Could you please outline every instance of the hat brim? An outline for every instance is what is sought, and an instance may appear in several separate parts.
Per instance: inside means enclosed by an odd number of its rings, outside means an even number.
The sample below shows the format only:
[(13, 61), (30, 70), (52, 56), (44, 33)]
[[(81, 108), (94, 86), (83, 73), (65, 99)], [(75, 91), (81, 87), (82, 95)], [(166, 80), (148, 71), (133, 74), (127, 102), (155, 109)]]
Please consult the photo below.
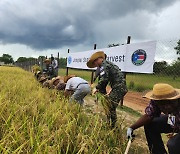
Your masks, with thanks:
[(64, 77), (59, 76), (53, 79), (52, 80), (52, 85), (58, 80), (60, 81), (58, 82), (62, 82), (60, 83), (64, 82)]
[(153, 96), (153, 91), (151, 91), (147, 93), (145, 93), (147, 94), (142, 97), (145, 98), (146, 98), (154, 100), (172, 100), (180, 98), (180, 89), (175, 89), (176, 93), (176, 95), (172, 97), (163, 97), (165, 98), (161, 97), (163, 98), (158, 98)]
[(42, 82), (48, 79), (46, 78), (42, 78), (44, 79), (40, 79), (39, 82)]
[(44, 64), (45, 63), (49, 62), (48, 63), (52, 62), (48, 59), (44, 60)]
[(97, 66), (94, 65), (94, 61), (99, 58), (101, 58), (105, 59), (105, 53), (103, 51), (99, 51), (97, 52), (92, 55), (87, 63), (87, 65), (89, 68), (93, 68)]
[(87, 62), (87, 66), (90, 68), (95, 68), (97, 66), (94, 65), (94, 61), (96, 60), (90, 60)]
[(70, 76), (65, 76), (64, 79), (64, 83), (67, 83), (68, 80), (73, 77), (76, 77), (76, 75), (68, 75)]

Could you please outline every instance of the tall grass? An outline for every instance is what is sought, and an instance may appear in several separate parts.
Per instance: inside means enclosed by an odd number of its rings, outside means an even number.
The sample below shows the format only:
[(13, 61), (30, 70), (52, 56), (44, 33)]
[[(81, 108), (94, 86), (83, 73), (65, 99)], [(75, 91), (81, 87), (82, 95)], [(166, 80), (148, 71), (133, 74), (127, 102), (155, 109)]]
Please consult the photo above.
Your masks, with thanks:
[(123, 135), (123, 131), (121, 127), (122, 121), (119, 121), (118, 129), (112, 130), (108, 129), (102, 119), (99, 115), (87, 114), (83, 108), (75, 103), (69, 104), (67, 99), (62, 94), (52, 90), (42, 88), (40, 84), (38, 83), (30, 72), (26, 72), (20, 68), (0, 67), (0, 153), (53, 153), (72, 154), (79, 153), (77, 154), (86, 153), (92, 154), (105, 153), (116, 153), (120, 154), (124, 152), (126, 143), (125, 137)]

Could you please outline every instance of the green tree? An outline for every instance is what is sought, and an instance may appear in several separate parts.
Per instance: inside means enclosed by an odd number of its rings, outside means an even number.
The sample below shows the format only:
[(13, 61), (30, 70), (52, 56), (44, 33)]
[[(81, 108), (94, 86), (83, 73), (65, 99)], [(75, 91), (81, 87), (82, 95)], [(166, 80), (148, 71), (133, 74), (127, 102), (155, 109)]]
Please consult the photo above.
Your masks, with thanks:
[(59, 67), (62, 68), (66, 68), (67, 60), (67, 58), (60, 58), (59, 61)]
[(28, 58), (24, 57), (19, 57), (17, 60), (17, 62), (23, 62), (28, 61)]
[(33, 57), (32, 57), (27, 58), (28, 61), (32, 61), (37, 59)]
[(7, 54), (3, 54), (1, 58), (0, 56), (0, 61), (5, 63), (6, 64), (10, 64), (14, 62), (14, 61), (11, 55)]
[[(180, 56), (180, 39), (177, 43), (177, 45), (174, 49), (176, 50), (176, 54)], [(178, 57), (178, 60), (180, 60), (180, 57)]]
[(168, 65), (166, 61), (163, 61), (159, 62), (155, 62), (153, 67), (153, 71), (155, 74), (159, 74), (164, 72), (164, 71)]
[(174, 62), (170, 65), (168, 66), (167, 67), (165, 70), (166, 75), (173, 76), (174, 81), (178, 76), (179, 78), (180, 75), (180, 68), (179, 70), (180, 66), (180, 61), (178, 60)]
[(39, 56), (38, 59), (45, 59), (47, 57), (43, 56)]

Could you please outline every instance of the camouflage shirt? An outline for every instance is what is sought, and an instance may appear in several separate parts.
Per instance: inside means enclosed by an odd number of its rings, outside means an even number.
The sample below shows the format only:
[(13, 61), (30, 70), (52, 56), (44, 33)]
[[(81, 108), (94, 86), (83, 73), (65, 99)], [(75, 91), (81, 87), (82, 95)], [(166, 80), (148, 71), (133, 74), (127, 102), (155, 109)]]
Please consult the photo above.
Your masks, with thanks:
[(97, 86), (96, 87), (97, 89), (101, 89), (105, 86), (103, 85), (107, 85), (107, 83), (109, 83), (112, 89), (121, 89), (122, 94), (127, 92), (126, 82), (121, 71), (118, 66), (114, 64), (111, 62), (104, 60), (101, 66), (100, 67), (100, 79)]

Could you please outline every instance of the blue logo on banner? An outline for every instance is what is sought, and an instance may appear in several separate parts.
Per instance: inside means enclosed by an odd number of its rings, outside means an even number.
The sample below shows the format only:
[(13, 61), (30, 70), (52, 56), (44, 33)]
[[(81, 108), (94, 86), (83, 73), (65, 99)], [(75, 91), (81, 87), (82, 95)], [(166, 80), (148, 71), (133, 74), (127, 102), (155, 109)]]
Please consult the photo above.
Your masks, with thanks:
[(144, 50), (140, 49), (136, 50), (132, 55), (132, 63), (137, 66), (139, 66), (143, 64), (145, 62), (146, 58), (146, 52)]
[(70, 65), (72, 61), (72, 57), (70, 55), (68, 58), (68, 62)]

